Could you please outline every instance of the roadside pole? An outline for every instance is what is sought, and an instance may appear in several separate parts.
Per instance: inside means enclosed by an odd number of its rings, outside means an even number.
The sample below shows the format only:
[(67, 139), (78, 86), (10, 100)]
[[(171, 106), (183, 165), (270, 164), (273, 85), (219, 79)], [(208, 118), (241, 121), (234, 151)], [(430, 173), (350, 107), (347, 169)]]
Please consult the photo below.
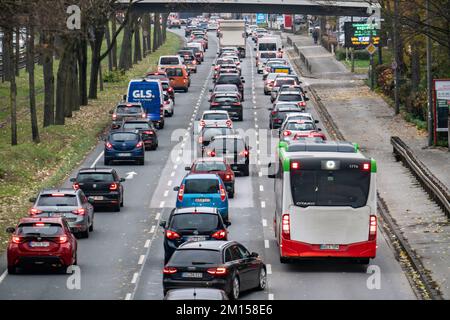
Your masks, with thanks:
[(394, 42), (394, 63), (395, 61), (394, 80), (395, 85), (394, 89), (395, 109), (395, 115), (400, 113), (399, 89), (400, 84), (399, 59), (400, 52), (398, 47), (399, 45), (398, 19), (398, 15), (399, 13), (398, 8), (398, 4), (399, 0), (394, 0), (394, 15), (393, 24), (394, 30), (393, 34)]
[[(434, 130), (433, 125), (434, 127), (433, 110), (433, 95), (432, 97), (433, 84), (431, 68), (432, 62), (432, 45), (430, 37), (427, 34), (426, 41), (426, 50), (427, 72), (427, 93), (428, 115), (428, 146), (432, 146), (434, 142)], [(430, 18), (430, 5), (429, 0), (426, 0), (426, 7), (427, 11), (426, 16), (429, 24)], [(449, 143), (449, 151), (450, 149), (450, 141)], [(450, 117), (449, 120), (450, 122)]]

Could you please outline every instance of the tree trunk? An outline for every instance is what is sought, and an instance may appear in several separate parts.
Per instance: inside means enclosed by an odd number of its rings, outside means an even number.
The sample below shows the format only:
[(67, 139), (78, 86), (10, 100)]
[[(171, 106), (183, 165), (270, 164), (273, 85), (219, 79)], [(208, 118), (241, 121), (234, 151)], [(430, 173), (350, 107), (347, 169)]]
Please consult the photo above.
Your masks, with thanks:
[(15, 60), (15, 72), (16, 76), (19, 76), (20, 74), (20, 28), (18, 27), (16, 27), (15, 38), (15, 57), (14, 62)]
[(148, 52), (151, 53), (152, 51), (152, 40), (151, 36), (152, 28), (152, 21), (150, 13), (149, 13), (145, 15), (147, 15), (148, 19), (147, 23), (145, 24), (145, 28), (147, 31), (147, 36)]
[(91, 70), (91, 74), (89, 92), (89, 99), (97, 99), (97, 95), (98, 79), (100, 64), (101, 63), (100, 59), (101, 49), (103, 38), (105, 32), (104, 27), (99, 27), (94, 29), (94, 34), (95, 40), (91, 43), (92, 55)]
[(5, 35), (2, 40), (3, 56), (2, 55), (3, 73), (3, 77), (4, 81), (10, 81), (11, 77), (11, 72), (14, 68), (11, 66), (13, 62), (12, 61), (13, 52), (12, 51), (12, 41), (10, 45), (7, 41), (6, 35), (8, 32), (8, 29), (3, 29), (3, 31)]
[(131, 49), (132, 41), (132, 19), (129, 19), (123, 30), (124, 30), (123, 37), (122, 46), (120, 54), (119, 65), (119, 69), (124, 70), (128, 70), (131, 68), (132, 64), (132, 47)]
[(154, 27), (153, 32), (154, 30), (153, 41), (153, 52), (154, 52), (159, 48), (160, 44), (160, 15), (159, 13), (155, 13), (154, 16)]
[(136, 64), (140, 61), (142, 60), (142, 50), (141, 45), (140, 28), (141, 22), (140, 24), (140, 19), (139, 17), (135, 17), (134, 29), (134, 55), (134, 61), (132, 61)]
[(6, 29), (4, 34), (5, 54), (9, 52), (9, 63), (8, 68), (9, 66), (8, 74), (10, 75), (9, 79), (10, 83), (10, 101), (11, 123), (11, 145), (17, 145), (17, 89), (15, 75), (15, 70), (13, 38), (13, 29)]
[(55, 82), (53, 70), (53, 37), (47, 33), (44, 32), (42, 36), (42, 43), (43, 51), (42, 58), (43, 64), (44, 86), (44, 117), (43, 126), (46, 127), (55, 124)]
[[(109, 23), (108, 23), (105, 30), (105, 35), (107, 48), (110, 46), (111, 42), (111, 37)], [(112, 53), (111, 50), (108, 54), (108, 70), (111, 72), (113, 69), (112, 57)]]
[[(115, 42), (111, 51), (112, 64), (114, 69), (116, 70), (117, 68), (117, 42)], [(117, 29), (116, 22), (116, 18), (115, 14), (113, 14), (111, 20), (112, 31), (112, 35), (114, 35), (115, 34)]]
[(162, 42), (163, 44), (166, 40), (167, 34), (167, 26), (168, 14), (163, 14), (162, 19)]
[(65, 125), (65, 116), (71, 116), (72, 107), (71, 100), (71, 89), (72, 83), (70, 83), (71, 78), (70, 74), (72, 70), (71, 65), (73, 61), (71, 55), (73, 55), (74, 44), (75, 40), (70, 38), (62, 39), (63, 43), (63, 48), (58, 69), (57, 76), (56, 101), (56, 112), (55, 123), (58, 125)]
[(100, 91), (103, 91), (104, 89), (103, 76), (102, 69), (102, 65), (100, 62), (99, 67), (99, 79)]
[(29, 76), (29, 90), (30, 108), (31, 122), (32, 134), (32, 138), (35, 143), (39, 143), (40, 142), (38, 126), (36, 108), (35, 85), (35, 75), (34, 73), (35, 65), (34, 61), (35, 53), (34, 43), (35, 39), (35, 33), (32, 21), (28, 29), (29, 36), (27, 45), (28, 53), (27, 57), (28, 63), (27, 67)]
[(79, 42), (78, 57), (79, 80), (79, 99), (80, 105), (84, 106), (88, 105), (87, 82), (87, 40), (83, 38)]
[(411, 89), (412, 93), (417, 93), (418, 89), (419, 89), (420, 79), (420, 56), (419, 52), (420, 44), (416, 41), (414, 41), (412, 45), (411, 58)]

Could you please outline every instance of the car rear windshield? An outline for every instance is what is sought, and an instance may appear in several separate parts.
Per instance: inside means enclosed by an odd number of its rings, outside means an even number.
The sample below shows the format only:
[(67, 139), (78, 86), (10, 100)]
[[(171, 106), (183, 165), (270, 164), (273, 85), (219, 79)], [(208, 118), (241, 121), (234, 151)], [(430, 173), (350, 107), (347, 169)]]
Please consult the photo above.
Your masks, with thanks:
[(225, 150), (230, 153), (234, 153), (238, 152), (238, 153), (244, 150), (245, 146), (244, 142), (240, 139), (219, 138), (221, 139), (215, 139), (209, 146), (209, 148), (215, 149), (216, 151), (220, 151)]
[(216, 64), (218, 65), (229, 64), (234, 64), (234, 60), (232, 59), (219, 59)]
[(277, 49), (277, 44), (275, 43), (260, 43), (259, 46), (259, 50), (262, 51), (276, 51)]
[(312, 123), (301, 123), (291, 122), (287, 124), (286, 128), (287, 130), (300, 131), (309, 131), (314, 130), (314, 127)]
[(234, 96), (217, 96), (214, 98), (214, 102), (221, 103), (235, 103), (239, 102), (238, 98)]
[(204, 114), (203, 116), (203, 120), (226, 120), (228, 119), (228, 115), (227, 114), (219, 113), (210, 113), (208, 114)]
[(276, 57), (276, 53), (274, 52), (261, 52), (260, 55), (261, 58), (265, 59), (274, 58)]
[(216, 179), (187, 179), (185, 182), (185, 186), (184, 193), (187, 194), (215, 194), (219, 192), (219, 181)]
[(238, 90), (237, 86), (233, 84), (231, 85), (218, 85), (215, 89), (214, 91), (215, 93), (220, 92), (237, 92)]
[(296, 84), (295, 79), (277, 79), (275, 82), (275, 86), (280, 87), (283, 85), (292, 85)]
[(303, 96), (299, 94), (283, 94), (279, 96), (278, 101), (303, 101)]
[(136, 123), (124, 123), (123, 127), (124, 129), (139, 130), (147, 130), (151, 128), (147, 122), (138, 122)]
[(116, 133), (111, 135), (111, 140), (114, 141), (134, 141), (138, 140), (138, 136), (136, 134), (130, 133)]
[(369, 191), (370, 181), (370, 172), (364, 172), (360, 170), (348, 170), (342, 169), (333, 171), (323, 170), (291, 170), (291, 190), (295, 205), (300, 207), (315, 206), (350, 206), (354, 208), (362, 207), (366, 205)]
[(181, 68), (168, 68), (170, 69), (166, 69), (166, 72), (168, 76), (172, 76), (172, 77), (176, 76), (178, 77), (183, 76), (183, 73)]
[(212, 137), (220, 135), (230, 135), (234, 133), (233, 129), (227, 128), (206, 128), (203, 133), (203, 139), (206, 140), (210, 140)]
[(225, 171), (227, 170), (226, 166), (223, 162), (215, 161), (206, 161), (204, 162), (198, 162), (195, 166), (195, 171)]
[(191, 266), (212, 265), (216, 265), (221, 263), (221, 257), (220, 252), (216, 250), (198, 249), (184, 249), (175, 251), (170, 261), (170, 265), (187, 266)]
[(160, 60), (160, 64), (163, 65), (177, 65), (179, 64), (179, 60), (178, 57), (162, 57)]
[(117, 106), (116, 112), (120, 114), (134, 114), (141, 113), (142, 111), (141, 107), (137, 106)]
[(170, 228), (179, 231), (190, 229), (195, 229), (200, 232), (213, 230), (217, 228), (219, 224), (219, 220), (217, 215), (213, 214), (197, 213), (190, 214), (178, 214), (174, 216), (171, 222)]
[(100, 173), (97, 172), (93, 173), (80, 173), (77, 177), (77, 182), (114, 182), (114, 177), (112, 173)]
[(227, 84), (236, 83), (240, 83), (241, 81), (239, 77), (240, 76), (230, 75), (221, 75), (217, 81), (218, 84)]
[(76, 195), (72, 194), (44, 194), (40, 196), (38, 201), (37, 206), (77, 206), (78, 204), (77, 200)]
[(299, 106), (297, 104), (293, 103), (291, 104), (283, 104), (277, 105), (275, 109), (279, 111), (285, 111), (292, 110), (292, 112), (296, 112), (300, 110)]
[(28, 223), (19, 225), (17, 233), (18, 235), (26, 237), (26, 236), (37, 235), (44, 237), (49, 237), (58, 236), (63, 234), (63, 230), (62, 226), (58, 224), (44, 223)]

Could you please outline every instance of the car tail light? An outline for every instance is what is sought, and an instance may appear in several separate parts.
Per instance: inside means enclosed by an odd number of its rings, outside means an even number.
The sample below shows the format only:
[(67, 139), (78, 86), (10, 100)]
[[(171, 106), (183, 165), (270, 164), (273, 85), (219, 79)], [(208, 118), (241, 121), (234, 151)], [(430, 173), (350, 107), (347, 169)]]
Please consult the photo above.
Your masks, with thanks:
[(114, 148), (113, 147), (111, 143), (110, 142), (106, 142), (105, 144), (106, 148), (110, 150)]
[(240, 102), (236, 102), (231, 104), (234, 106), (239, 106), (242, 104)]
[(115, 114), (112, 114), (112, 120), (116, 120), (117, 118), (117, 114), (113, 113)]
[(370, 171), (371, 169), (370, 163), (363, 163), (362, 168), (363, 171)]
[(178, 199), (180, 202), (183, 201), (184, 192), (184, 188), (185, 188), (184, 184), (182, 184), (178, 192)]
[(212, 238), (219, 240), (224, 239), (226, 239), (227, 233), (225, 230), (220, 230), (216, 232), (212, 235)]
[(60, 244), (67, 243), (68, 239), (68, 237), (66, 236), (60, 236), (56, 238), (55, 241), (56, 242)]
[(249, 153), (249, 151), (248, 150), (244, 150), (238, 155), (248, 157)]
[(23, 238), (18, 236), (12, 236), (11, 240), (12, 242), (13, 243), (18, 244), (22, 242), (23, 240)]
[(227, 174), (224, 176), (224, 180), (227, 181), (231, 181), (233, 177), (233, 175), (231, 174)]
[(307, 104), (303, 101), (299, 102), (296, 104), (301, 107), (307, 106), (305, 105)]
[(211, 106), (219, 106), (219, 103), (215, 102), (213, 102), (212, 101)]
[(220, 66), (215, 66), (214, 68), (215, 70), (219, 70), (220, 68)]
[(36, 215), (41, 213), (44, 211), (35, 208), (31, 208), (29, 211), (29, 214), (32, 215)]
[(143, 142), (141, 141), (139, 141), (136, 146), (136, 148), (142, 148), (143, 146)]
[(206, 125), (205, 121), (203, 120), (200, 121), (200, 126), (203, 127)]
[(377, 219), (375, 215), (370, 215), (369, 233), (369, 241), (371, 241), (376, 240), (377, 230)]
[(220, 275), (218, 276), (226, 275), (227, 273), (227, 268), (222, 267), (218, 267), (216, 268), (211, 268), (207, 269), (207, 272), (212, 275)]
[(231, 120), (227, 120), (226, 123), (226, 124), (230, 129), (232, 125), (232, 121)]
[(283, 214), (282, 217), (282, 234), (285, 239), (290, 240), (290, 215), (288, 214)]
[(73, 185), (73, 189), (76, 190), (80, 189), (80, 187), (79, 183), (74, 183)]
[(164, 101), (165, 106), (166, 105), (170, 104), (170, 101)]
[(286, 131), (283, 131), (283, 136), (289, 136), (293, 133), (292, 132), (288, 130), (284, 130)]
[(169, 87), (167, 91), (169, 92), (173, 92), (173, 88), (171, 87)]
[(279, 112), (275, 111), (272, 111), (271, 114), (273, 115), (275, 115)]
[(210, 157), (215, 157), (216, 156), (216, 152), (213, 150), (211, 150), (207, 152), (207, 155)]
[(178, 233), (170, 230), (167, 230), (166, 232), (166, 236), (169, 240), (173, 240), (178, 239), (181, 237)]
[(113, 191), (118, 190), (119, 186), (117, 183), (111, 183), (109, 187), (109, 190)]
[(151, 130), (149, 131), (145, 131), (142, 133), (149, 135), (153, 135), (154, 133), (155, 132)]
[(292, 162), (291, 165), (291, 169), (297, 170), (300, 169), (300, 162)]
[(84, 216), (86, 212), (87, 211), (83, 208), (79, 208), (77, 209), (72, 211), (72, 213), (75, 213), (73, 214)]
[(201, 145), (203, 142), (203, 137), (199, 137), (198, 141)]
[(222, 202), (226, 200), (226, 194), (227, 196), (225, 188), (220, 184), (219, 186), (220, 192), (220, 198)]
[(173, 267), (164, 267), (163, 270), (163, 274), (173, 274), (177, 273), (177, 269)]
[(141, 114), (142, 118), (147, 118), (147, 117), (146, 113), (143, 113)]

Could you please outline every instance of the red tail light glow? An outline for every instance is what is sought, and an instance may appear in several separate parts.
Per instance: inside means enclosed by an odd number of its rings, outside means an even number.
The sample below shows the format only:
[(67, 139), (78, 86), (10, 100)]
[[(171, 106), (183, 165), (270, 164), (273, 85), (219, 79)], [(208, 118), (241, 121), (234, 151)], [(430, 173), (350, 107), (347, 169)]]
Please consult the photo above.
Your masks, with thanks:
[(29, 211), (29, 214), (32, 215), (36, 215), (41, 213), (44, 211), (35, 208), (31, 208)]
[(248, 157), (249, 153), (249, 151), (247, 150), (245, 150), (241, 152), (240, 155), (241, 156), (243, 156)]
[(298, 106), (302, 106), (302, 107), (306, 106), (306, 102), (302, 101), (297, 103)]
[(275, 115), (279, 112), (275, 111), (272, 111), (271, 114), (273, 115)]
[(286, 131), (283, 131), (283, 136), (286, 136), (284, 137), (289, 136), (293, 133), (292, 132), (288, 130), (284, 130)]
[(68, 237), (66, 236), (60, 236), (56, 238), (55, 241), (56, 242), (60, 244), (66, 243), (68, 241)]
[(72, 213), (73, 213), (77, 215), (81, 215), (81, 216), (85, 215), (86, 212), (84, 208), (79, 208), (77, 209), (72, 211)]
[(175, 274), (177, 271), (177, 269), (173, 267), (164, 267), (163, 269), (163, 273), (166, 274)]
[(212, 102), (211, 105), (212, 106), (217, 106), (220, 104), (216, 102)]
[(285, 239), (290, 240), (290, 218), (289, 214), (283, 214), (282, 217), (282, 234)]
[(219, 185), (220, 191), (220, 198), (222, 202), (226, 200), (226, 196), (227, 196), (225, 188), (222, 185), (222, 184)]
[(178, 233), (170, 230), (167, 230), (166, 232), (166, 236), (169, 240), (173, 240), (178, 239), (181, 237)]
[(204, 127), (206, 123), (204, 122), (206, 121), (202, 120), (200, 122), (200, 126), (203, 127)]
[(141, 117), (142, 115), (142, 118), (147, 118), (147, 117), (146, 113), (142, 113)]
[(12, 242), (13, 243), (18, 244), (22, 242), (22, 238), (18, 236), (12, 236), (11, 240)]
[(117, 114), (114, 113), (112, 116), (112, 120), (116, 120), (117, 118)]
[(106, 142), (105, 146), (106, 146), (107, 149), (111, 150), (113, 147), (111, 143), (110, 142)]
[(73, 185), (73, 189), (76, 190), (80, 189), (80, 187), (79, 183), (74, 183)]
[(232, 174), (227, 174), (224, 176), (224, 180), (227, 181), (231, 181), (233, 176)]
[(226, 123), (226, 124), (230, 129), (232, 125), (232, 121), (231, 120), (227, 120)]
[(153, 135), (154, 133), (154, 131), (150, 131), (152, 130), (148, 131), (144, 131), (143, 133), (149, 135)]
[(364, 163), (362, 167), (362, 170), (365, 171), (370, 171), (371, 169), (370, 163)]
[(297, 170), (300, 169), (300, 163), (298, 162), (292, 162), (291, 165), (291, 169)]
[(143, 142), (141, 141), (137, 143), (136, 148), (142, 148), (143, 146)]
[(375, 215), (370, 215), (369, 235), (369, 241), (371, 241), (376, 240), (377, 230), (377, 219)]
[(207, 152), (207, 155), (210, 157), (215, 157), (216, 156), (216, 152), (213, 150), (211, 150)]
[(118, 190), (119, 186), (117, 183), (111, 183), (109, 189), (109, 190), (113, 191)]
[(219, 267), (215, 268), (211, 268), (207, 269), (207, 272), (212, 275), (217, 275), (221, 276), (222, 275), (226, 275), (227, 273), (227, 269), (223, 267)]
[(227, 233), (225, 230), (220, 230), (216, 232), (212, 235), (212, 238), (219, 240), (224, 239), (226, 239)]
[(184, 184), (182, 184), (178, 192), (178, 199), (180, 202), (183, 201), (184, 192), (184, 188), (185, 188)]

